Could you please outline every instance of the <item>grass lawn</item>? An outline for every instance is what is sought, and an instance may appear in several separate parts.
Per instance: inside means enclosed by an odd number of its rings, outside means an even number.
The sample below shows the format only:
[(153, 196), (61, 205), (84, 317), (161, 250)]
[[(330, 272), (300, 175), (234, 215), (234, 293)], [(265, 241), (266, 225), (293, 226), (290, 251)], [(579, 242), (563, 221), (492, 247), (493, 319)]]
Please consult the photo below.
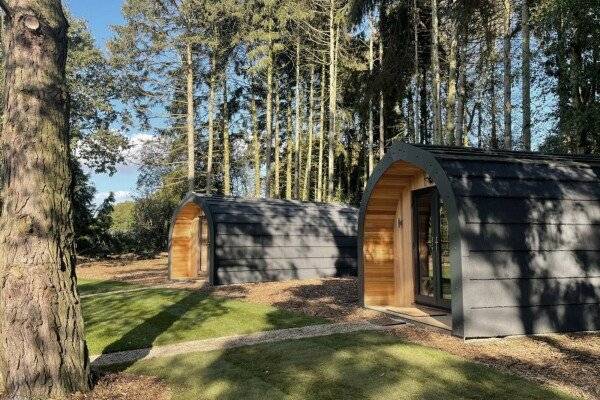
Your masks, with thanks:
[[(128, 293), (116, 293), (82, 298), (87, 343), (91, 354), (96, 354), (143, 348), (179, 342), (269, 330), (302, 326), (328, 322), (322, 319), (292, 313), (267, 306), (234, 300), (218, 299), (199, 292), (173, 289), (147, 289)], [(128, 287), (136, 287), (127, 284), (110, 282), (94, 283), (90, 287), (86, 282), (82, 282), (84, 288), (81, 292), (94, 293), (122, 290)]]
[(222, 399), (449, 399), (568, 399), (567, 395), (544, 388), (524, 379), (508, 375), (478, 364), (473, 363), (441, 351), (403, 342), (393, 337), (371, 332), (342, 335), (276, 343), (138, 362), (132, 366), (119, 368), (131, 373), (157, 376), (171, 388), (173, 400)]
[(78, 287), (80, 295), (85, 295), (105, 293), (116, 291), (142, 288), (145, 286), (132, 284), (131, 283), (115, 281), (105, 280), (78, 279)]

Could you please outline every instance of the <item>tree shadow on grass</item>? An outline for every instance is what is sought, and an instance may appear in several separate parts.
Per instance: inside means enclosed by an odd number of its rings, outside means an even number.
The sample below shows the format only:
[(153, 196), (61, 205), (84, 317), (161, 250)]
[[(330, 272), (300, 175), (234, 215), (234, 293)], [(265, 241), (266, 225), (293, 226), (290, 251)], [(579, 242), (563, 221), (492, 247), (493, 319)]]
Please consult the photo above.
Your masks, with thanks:
[[(112, 353), (128, 350), (140, 350), (139, 357), (143, 357), (149, 354), (150, 350), (159, 336), (165, 332), (183, 317), (188, 311), (195, 310), (199, 316), (194, 322), (196, 324), (201, 324), (208, 319), (224, 315), (229, 312), (228, 308), (222, 304), (228, 300), (208, 297), (206, 294), (191, 290), (188, 294), (176, 302), (166, 307), (156, 314), (145, 319), (141, 324), (137, 325), (115, 341), (104, 348), (101, 355), (98, 360), (101, 362), (103, 356)], [(132, 361), (120, 365), (112, 370), (118, 372), (125, 370), (136, 361)]]
[(134, 372), (157, 375), (178, 391), (178, 399), (318, 399), (384, 399), (388, 398), (427, 399), (453, 398), (458, 399), (513, 399), (517, 398), (544, 399), (564, 398), (557, 393), (520, 378), (505, 374), (478, 364), (471, 363), (437, 350), (402, 342), (393, 337), (376, 333), (356, 333), (266, 344), (215, 352), (181, 356), (139, 364), (134, 367)]

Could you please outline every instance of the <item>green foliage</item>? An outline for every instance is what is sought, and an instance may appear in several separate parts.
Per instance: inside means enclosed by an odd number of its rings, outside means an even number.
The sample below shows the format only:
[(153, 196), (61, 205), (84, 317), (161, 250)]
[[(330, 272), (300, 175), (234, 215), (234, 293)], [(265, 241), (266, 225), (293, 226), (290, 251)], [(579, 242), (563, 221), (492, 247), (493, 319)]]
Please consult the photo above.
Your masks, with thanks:
[(133, 231), (135, 217), (134, 216), (135, 206), (135, 202), (131, 201), (126, 202), (118, 203), (113, 206), (113, 210), (111, 214), (111, 218), (112, 222), (110, 229), (111, 233), (125, 233)]
[(96, 192), (95, 188), (91, 184), (89, 180), (89, 176), (84, 173), (78, 162), (72, 161), (73, 167), (74, 191), (73, 198), (74, 226), (76, 249), (79, 255), (91, 256), (95, 257), (109, 255), (113, 250), (113, 240), (109, 232), (112, 223), (111, 216), (112, 209), (114, 202), (114, 193), (110, 194), (96, 210), (93, 202)]
[(600, 87), (598, 83), (600, 72), (597, 56), (600, 52), (600, 1), (562, 0), (545, 0), (540, 2), (535, 14), (535, 18), (539, 33), (542, 38), (542, 49), (544, 53), (546, 74), (555, 79), (556, 84), (552, 86), (551, 90), (558, 100), (556, 105), (555, 114), (558, 122), (555, 131), (543, 144), (542, 150), (550, 152), (600, 154), (600, 132), (597, 128), (600, 124)]
[(114, 73), (101, 51), (97, 47), (86, 23), (82, 20), (69, 16), (69, 41), (67, 67), (66, 65), (67, 82), (71, 96), (71, 136), (80, 159), (90, 168), (96, 172), (113, 174), (116, 170), (116, 165), (123, 162), (123, 151), (128, 148), (128, 142), (125, 136), (121, 133), (114, 131), (111, 127), (118, 119), (120, 114), (115, 108), (114, 103), (120, 96)]

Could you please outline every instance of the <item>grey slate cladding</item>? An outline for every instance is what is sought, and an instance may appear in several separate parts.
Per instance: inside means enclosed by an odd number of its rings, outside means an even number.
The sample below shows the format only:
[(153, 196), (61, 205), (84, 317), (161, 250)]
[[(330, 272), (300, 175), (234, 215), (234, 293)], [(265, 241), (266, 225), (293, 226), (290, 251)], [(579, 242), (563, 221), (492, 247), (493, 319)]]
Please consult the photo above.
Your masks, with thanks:
[(213, 258), (212, 279), (214, 284), (227, 284), (249, 282), (258, 282), (329, 277), (356, 276), (357, 271), (356, 255), (357, 241), (357, 209), (352, 207), (294, 201), (258, 199), (245, 199), (232, 197), (206, 196), (194, 195), (196, 200), (211, 217), (213, 228)]
[(588, 157), (546, 156), (532, 153), (486, 152), (468, 150), (421, 147), (431, 152), (447, 175), (455, 196), (459, 214), (463, 267), (463, 301), (466, 337), (480, 337), (600, 329), (600, 159)]

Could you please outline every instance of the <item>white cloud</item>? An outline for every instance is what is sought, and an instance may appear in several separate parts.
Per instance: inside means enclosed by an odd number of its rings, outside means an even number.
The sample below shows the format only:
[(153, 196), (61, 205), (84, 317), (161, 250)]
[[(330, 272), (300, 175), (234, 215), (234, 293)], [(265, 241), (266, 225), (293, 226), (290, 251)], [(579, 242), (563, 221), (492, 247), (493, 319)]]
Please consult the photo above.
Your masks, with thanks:
[[(133, 200), (132, 193), (131, 191), (118, 190), (120, 191), (114, 191), (115, 203), (119, 203), (127, 201)], [(109, 196), (110, 192), (97, 192), (94, 199), (94, 204), (99, 205)]]

